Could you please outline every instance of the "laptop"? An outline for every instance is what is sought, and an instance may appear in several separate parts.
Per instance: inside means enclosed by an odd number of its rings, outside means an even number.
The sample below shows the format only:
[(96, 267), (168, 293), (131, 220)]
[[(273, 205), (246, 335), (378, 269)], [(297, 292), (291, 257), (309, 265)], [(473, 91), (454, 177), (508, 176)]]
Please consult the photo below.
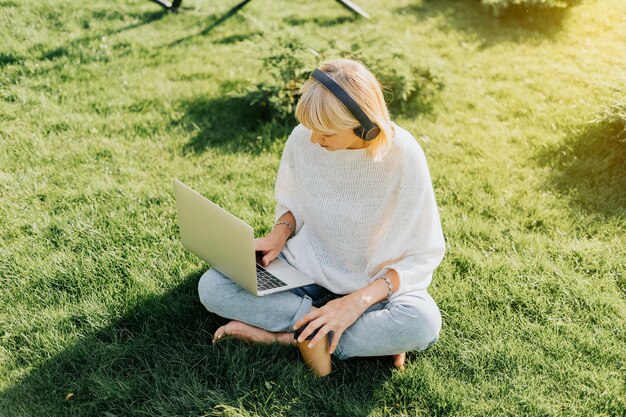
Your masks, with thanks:
[(184, 246), (234, 282), (254, 295), (261, 296), (284, 291), (314, 283), (310, 277), (294, 268), (282, 259), (277, 258), (265, 266), (260, 265), (262, 253), (254, 253), (254, 232), (251, 226), (196, 192), (178, 180), (173, 180), (181, 239)]

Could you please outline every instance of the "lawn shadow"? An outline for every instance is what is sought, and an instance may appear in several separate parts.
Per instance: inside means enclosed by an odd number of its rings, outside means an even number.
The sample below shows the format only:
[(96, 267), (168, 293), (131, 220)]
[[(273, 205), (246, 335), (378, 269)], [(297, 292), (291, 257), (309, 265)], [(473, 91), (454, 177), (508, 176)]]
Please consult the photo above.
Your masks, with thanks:
[(608, 218), (614, 217), (626, 219), (626, 134), (625, 119), (615, 117), (602, 119), (599, 123), (588, 124), (584, 126), (563, 142), (540, 153), (537, 158), (540, 163), (552, 169), (548, 185), (562, 194), (570, 197), (576, 208), (600, 214)]
[(350, 15), (331, 17), (318, 16), (314, 17), (309, 17), (305, 18), (294, 16), (290, 16), (283, 19), (286, 23), (292, 26), (299, 26), (310, 23), (323, 27), (328, 27), (335, 26), (347, 23), (353, 23), (362, 18), (356, 14), (350, 14)]
[(263, 34), (261, 31), (252, 31), (248, 33), (236, 34), (224, 37), (213, 42), (214, 44), (228, 45), (250, 40), (254, 38), (262, 38)]
[(564, 21), (570, 12), (568, 8), (551, 9), (539, 8), (533, 9), (517, 6), (513, 6), (497, 17), (478, 1), (456, 0), (420, 0), (409, 6), (395, 9), (394, 13), (414, 15), (419, 21), (443, 18), (446, 26), (475, 38), (481, 43), (482, 47), (487, 47), (504, 42), (526, 43), (552, 38), (561, 31)]
[[(198, 36), (205, 36), (211, 33), (216, 28), (238, 13), (250, 0), (243, 0), (235, 5), (225, 13), (220, 16), (212, 16), (207, 27), (197, 33), (189, 35), (172, 42), (166, 46), (170, 47), (174, 47), (189, 41)], [(293, 26), (311, 22), (324, 27), (332, 26), (355, 21), (359, 16), (354, 15), (329, 18), (324, 17), (304, 18), (299, 18), (295, 16), (291, 16), (284, 19), (287, 23)]]
[[(163, 295), (145, 298), (126, 315), (108, 327), (80, 338), (74, 344), (29, 373), (0, 394), (0, 403), (15, 408), (16, 413), (8, 415), (102, 415), (105, 411), (115, 415), (123, 415), (137, 404), (137, 409), (160, 395), (157, 388), (164, 378), (170, 383), (175, 383), (183, 368), (193, 368), (204, 357), (210, 330), (217, 325), (210, 321), (197, 299), (196, 285), (200, 272), (187, 278), (184, 283)], [(79, 326), (84, 317), (70, 317)]]
[[(167, 13), (163, 11), (140, 12), (123, 14), (119, 11), (112, 12), (99, 10), (92, 13), (92, 19), (111, 20), (120, 19), (130, 17), (138, 20), (138, 21), (120, 28), (109, 29), (87, 36), (74, 39), (62, 46), (47, 50), (45, 44), (38, 44), (30, 48), (35, 54), (39, 54), (35, 59), (42, 61), (52, 61), (58, 58), (75, 55), (80, 48), (88, 46), (92, 42), (100, 39), (105, 36), (110, 36), (140, 27), (160, 19)], [(28, 56), (22, 56), (11, 53), (0, 53), (0, 68), (14, 64), (18, 64), (28, 59)], [(84, 19), (83, 26), (85, 29), (89, 29), (89, 21)]]
[(24, 58), (18, 55), (11, 53), (1, 53), (0, 51), (0, 68), (10, 65), (17, 64), (24, 60)]
[(227, 96), (213, 97), (200, 96), (181, 101), (178, 106), (184, 110), (182, 117), (171, 123), (193, 133), (193, 137), (183, 148), (183, 154), (194, 153), (200, 153), (210, 148), (219, 148), (222, 152), (235, 153), (245, 152), (257, 154), (268, 148), (277, 137), (285, 137), (297, 123), (282, 123), (273, 121), (266, 107), (258, 105), (251, 105), (250, 99), (243, 96)]
[(236, 15), (238, 11), (242, 9), (250, 0), (243, 0), (238, 3), (230, 9), (225, 13), (220, 16), (216, 15), (212, 15), (208, 25), (204, 29), (197, 33), (188, 35), (184, 37), (178, 39), (172, 42), (167, 45), (168, 48), (175, 47), (179, 45), (183, 44), (193, 39), (198, 36), (205, 36), (209, 34), (216, 28), (232, 17)]
[[(97, 33), (75, 39), (62, 46), (42, 52), (38, 59), (41, 60), (53, 60), (60, 57), (70, 56), (79, 48), (88, 46), (92, 42), (100, 39), (105, 36), (110, 36), (130, 30), (135, 29), (160, 19), (168, 13), (162, 9), (158, 11), (142, 12), (133, 13), (121, 16), (118, 12), (108, 17), (102, 15), (102, 13), (94, 12), (93, 18), (98, 19), (113, 20), (113, 18), (131, 17), (137, 19), (137, 22), (118, 28), (113, 28), (104, 30)], [(33, 50), (42, 49), (38, 46), (35, 46)]]
[[(337, 363), (332, 375), (323, 379), (314, 378), (300, 360), (295, 349), (277, 345), (255, 345), (235, 340), (225, 340), (215, 345), (211, 345), (211, 334), (224, 320), (206, 311), (197, 298), (197, 284), (202, 271), (186, 276), (182, 283), (164, 294), (145, 297), (109, 326), (93, 333), (80, 336), (75, 343), (18, 379), (0, 393), (1, 415), (54, 416), (137, 415), (221, 415), (227, 410), (240, 409), (253, 413), (260, 408), (269, 414), (306, 415), (367, 415), (374, 405), (373, 394), (392, 374), (390, 359), (355, 359)], [(70, 317), (76, 327), (88, 321), (87, 317)]]

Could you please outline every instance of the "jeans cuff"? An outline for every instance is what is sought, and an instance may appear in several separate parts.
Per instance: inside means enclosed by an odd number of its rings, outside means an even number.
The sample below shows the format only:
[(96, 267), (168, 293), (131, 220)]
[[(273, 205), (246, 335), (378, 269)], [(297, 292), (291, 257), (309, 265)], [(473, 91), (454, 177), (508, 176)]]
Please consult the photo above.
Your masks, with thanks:
[(345, 360), (349, 358), (349, 357), (344, 354), (340, 348), (339, 345), (337, 345), (333, 354), (334, 357), (339, 360)]
[(293, 332), (295, 323), (299, 321), (306, 314), (311, 310), (312, 304), (312, 300), (309, 296), (305, 295), (302, 299), (301, 303), (298, 308), (289, 326), (288, 331)]

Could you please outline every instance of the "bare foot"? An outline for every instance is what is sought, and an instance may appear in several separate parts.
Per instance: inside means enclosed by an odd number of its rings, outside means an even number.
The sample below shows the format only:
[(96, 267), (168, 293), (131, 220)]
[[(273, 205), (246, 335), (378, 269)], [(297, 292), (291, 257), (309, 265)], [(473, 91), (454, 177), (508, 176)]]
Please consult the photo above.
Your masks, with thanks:
[(292, 333), (275, 333), (256, 327), (247, 324), (242, 322), (234, 320), (216, 330), (213, 336), (213, 343), (215, 343), (225, 336), (231, 336), (243, 340), (251, 342), (269, 344), (277, 342), (283, 344), (292, 345), (296, 344)]
[(405, 354), (404, 352), (399, 354), (393, 355), (394, 367), (400, 370), (404, 370), (404, 366), (406, 357), (406, 352)]

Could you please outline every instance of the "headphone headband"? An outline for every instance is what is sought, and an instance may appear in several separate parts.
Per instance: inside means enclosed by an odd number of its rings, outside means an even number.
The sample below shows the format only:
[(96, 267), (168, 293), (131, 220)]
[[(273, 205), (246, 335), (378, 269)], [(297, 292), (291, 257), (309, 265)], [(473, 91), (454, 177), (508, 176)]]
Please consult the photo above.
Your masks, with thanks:
[(355, 117), (359, 122), (361, 126), (354, 129), (355, 134), (362, 139), (368, 141), (375, 139), (380, 134), (380, 129), (376, 124), (372, 122), (366, 114), (351, 96), (337, 83), (327, 74), (316, 68), (310, 76), (315, 79), (331, 92), (334, 96), (342, 102)]

